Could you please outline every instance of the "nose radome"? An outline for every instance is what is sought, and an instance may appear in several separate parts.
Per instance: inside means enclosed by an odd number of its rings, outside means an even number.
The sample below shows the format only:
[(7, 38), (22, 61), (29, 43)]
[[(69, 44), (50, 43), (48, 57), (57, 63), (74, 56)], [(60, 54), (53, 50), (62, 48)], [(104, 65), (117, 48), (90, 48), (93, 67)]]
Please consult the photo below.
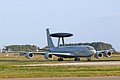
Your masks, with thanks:
[(95, 54), (96, 52), (96, 50), (90, 50)]

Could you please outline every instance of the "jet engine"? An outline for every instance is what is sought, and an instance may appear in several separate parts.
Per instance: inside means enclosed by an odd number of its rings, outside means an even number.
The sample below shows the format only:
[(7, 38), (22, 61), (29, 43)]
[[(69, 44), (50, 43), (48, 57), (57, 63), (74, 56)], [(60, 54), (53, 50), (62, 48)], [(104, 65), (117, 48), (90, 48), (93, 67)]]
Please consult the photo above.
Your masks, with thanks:
[(111, 57), (112, 55), (112, 51), (104, 51), (103, 54), (105, 57)]
[(29, 52), (26, 52), (25, 55), (26, 58), (29, 59), (33, 58), (34, 57), (33, 53)]
[(52, 54), (50, 53), (46, 53), (44, 56), (45, 59), (52, 60)]
[(97, 53), (93, 56), (96, 58), (98, 58), (98, 59), (103, 57), (103, 54), (100, 52), (95, 52)]

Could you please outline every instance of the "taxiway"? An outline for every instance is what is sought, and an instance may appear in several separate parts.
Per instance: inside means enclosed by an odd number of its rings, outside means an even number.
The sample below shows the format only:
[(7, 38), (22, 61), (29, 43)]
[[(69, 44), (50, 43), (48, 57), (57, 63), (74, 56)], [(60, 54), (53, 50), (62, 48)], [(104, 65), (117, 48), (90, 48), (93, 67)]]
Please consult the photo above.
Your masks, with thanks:
[(105, 77), (72, 77), (58, 78), (18, 78), (4, 79), (0, 79), (1, 80), (119, 80), (120, 78), (120, 76), (109, 76)]
[(63, 63), (49, 64), (35, 64), (21, 65), (16, 65), (19, 66), (105, 66), (109, 65), (114, 66), (120, 66), (120, 61), (105, 61), (103, 62), (67, 62)]

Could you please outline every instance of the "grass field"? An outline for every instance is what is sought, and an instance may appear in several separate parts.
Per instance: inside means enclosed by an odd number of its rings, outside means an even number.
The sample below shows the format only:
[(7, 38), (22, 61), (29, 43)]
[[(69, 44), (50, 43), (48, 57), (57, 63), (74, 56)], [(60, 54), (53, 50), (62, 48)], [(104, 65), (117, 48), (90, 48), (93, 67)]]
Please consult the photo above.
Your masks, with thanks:
[[(55, 63), (53, 64), (60, 63), (64, 63), (70, 61), (70, 59), (66, 59), (65, 61), (61, 62), (54, 60), (56, 61), (52, 61), (44, 60), (42, 56), (34, 56), (36, 57), (31, 60), (27, 60), (23, 57), (0, 57), (0, 78), (29, 78), (44, 77), (42, 78), (51, 77), (80, 77), (97, 76), (120, 76), (120, 66), (37, 66), (33, 67), (27, 66), (29, 67), (21, 66), (15, 66), (13, 65), (17, 65), (34, 64), (48, 64)], [(103, 58), (99, 60), (102, 61), (106, 61), (104, 60), (111, 61), (120, 61), (120, 55), (113, 55), (113, 57), (109, 58), (103, 57)], [(81, 61), (86, 61), (86, 59), (85, 58), (81, 58)], [(98, 61), (98, 59), (96, 59), (92, 58), (92, 61)]]

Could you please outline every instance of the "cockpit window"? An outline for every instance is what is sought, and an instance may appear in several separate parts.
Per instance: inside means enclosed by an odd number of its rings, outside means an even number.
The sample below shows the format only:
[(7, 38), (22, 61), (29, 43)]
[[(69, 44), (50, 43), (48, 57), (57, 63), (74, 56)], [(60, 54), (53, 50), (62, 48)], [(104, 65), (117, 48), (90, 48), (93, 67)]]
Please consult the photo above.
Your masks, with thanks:
[(92, 47), (87, 47), (88, 50), (94, 50), (94, 48)]

